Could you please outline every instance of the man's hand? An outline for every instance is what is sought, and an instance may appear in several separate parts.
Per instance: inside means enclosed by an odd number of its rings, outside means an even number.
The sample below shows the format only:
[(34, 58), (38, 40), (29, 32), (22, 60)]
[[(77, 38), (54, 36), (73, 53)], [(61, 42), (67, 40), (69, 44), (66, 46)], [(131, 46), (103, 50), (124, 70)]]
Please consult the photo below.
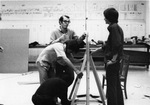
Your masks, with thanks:
[(108, 60), (107, 62), (107, 66), (111, 65), (117, 62), (115, 61)]
[(83, 74), (81, 71), (77, 70), (75, 71), (77, 75), (77, 78), (82, 78)]
[(80, 38), (80, 40), (84, 40), (86, 36), (86, 33), (83, 33)]
[(81, 79), (83, 75), (83, 73), (81, 71), (78, 75), (77, 73), (77, 78), (80, 78)]

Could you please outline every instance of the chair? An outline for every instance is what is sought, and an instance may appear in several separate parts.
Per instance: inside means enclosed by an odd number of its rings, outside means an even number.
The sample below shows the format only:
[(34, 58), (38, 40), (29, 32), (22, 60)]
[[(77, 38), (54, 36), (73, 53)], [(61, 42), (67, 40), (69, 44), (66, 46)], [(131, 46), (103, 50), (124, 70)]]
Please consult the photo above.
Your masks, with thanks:
[[(130, 61), (130, 57), (131, 56), (127, 55), (124, 54), (122, 58), (120, 69), (120, 79), (122, 90), (124, 90), (125, 97), (127, 100), (127, 92), (126, 88), (127, 78), (129, 66)], [(102, 86), (103, 90), (105, 85), (106, 86), (105, 82), (106, 78), (106, 76), (107, 75), (103, 74)]]

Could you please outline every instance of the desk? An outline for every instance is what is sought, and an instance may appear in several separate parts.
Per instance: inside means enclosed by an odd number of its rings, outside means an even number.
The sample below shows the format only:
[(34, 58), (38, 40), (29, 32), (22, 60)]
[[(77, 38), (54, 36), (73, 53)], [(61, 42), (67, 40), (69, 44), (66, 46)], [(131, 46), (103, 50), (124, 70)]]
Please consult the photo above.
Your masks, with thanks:
[[(149, 68), (149, 62), (150, 64), (149, 60), (150, 56), (149, 54), (149, 50), (150, 46), (148, 44), (144, 43), (139, 43), (141, 44), (131, 45), (124, 45), (124, 53), (130, 55), (130, 64), (135, 65), (146, 65), (147, 68)], [(147, 50), (142, 50), (144, 51), (140, 50), (142, 51), (138, 51), (138, 49), (142, 49), (143, 48)], [(127, 50), (126, 49), (126, 48), (131, 48)], [(135, 50), (132, 50), (133, 49)]]
[[(124, 53), (128, 55), (130, 55), (130, 65), (146, 66), (147, 70), (149, 67), (149, 62), (150, 64), (149, 59), (150, 57), (149, 52), (149, 48), (150, 46), (148, 44), (142, 43), (138, 43), (140, 44), (134, 44), (126, 45), (125, 43), (124, 48)], [(103, 62), (104, 58), (104, 54), (101, 52), (97, 53), (96, 53), (92, 55), (94, 61), (99, 61)], [(80, 53), (73, 55), (78, 58), (83, 56), (85, 54), (82, 52), (78, 52)], [(96, 49), (100, 47), (96, 46), (92, 46), (94, 45), (90, 46), (90, 48), (94, 49), (94, 48)]]
[[(150, 56), (149, 58), (150, 54), (149, 56), (149, 48), (150, 46), (148, 44), (142, 43), (140, 44), (134, 44), (126, 45), (125, 43), (124, 48), (124, 53), (130, 55), (130, 64), (133, 65), (146, 65), (147, 68), (149, 68), (149, 62), (150, 64), (149, 60)], [(104, 54), (102, 53), (95, 53), (97, 54), (93, 54), (93, 60), (95, 61), (99, 61), (103, 62), (104, 58)], [(38, 49), (42, 49), (46, 47), (46, 45), (40, 45), (36, 46), (32, 46), (34, 47), (31, 46), (28, 48), (32, 49), (36, 49), (34, 50)], [(85, 52), (83, 51), (80, 52), (76, 54), (74, 54), (74, 57), (77, 58), (82, 58)], [(92, 49), (96, 49), (100, 47), (101, 46), (90, 45), (91, 50)], [(137, 49), (140, 49), (143, 48), (147, 50), (138, 51)], [(38, 55), (37, 53), (36, 57)]]

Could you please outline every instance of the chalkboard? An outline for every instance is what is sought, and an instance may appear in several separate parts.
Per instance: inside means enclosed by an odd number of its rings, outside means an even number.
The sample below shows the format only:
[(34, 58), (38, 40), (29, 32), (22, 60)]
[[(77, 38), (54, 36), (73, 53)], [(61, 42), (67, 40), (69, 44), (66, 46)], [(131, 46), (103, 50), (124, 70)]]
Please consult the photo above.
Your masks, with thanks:
[(56, 0), (53, 0), (49, 1), (1, 1), (1, 7), (2, 15), (4, 20), (37, 20), (54, 19), (58, 19), (61, 15), (65, 14), (69, 15), (72, 19), (85, 19), (85, 16), (89, 18), (90, 19), (103, 19), (103, 12), (106, 8), (110, 7), (114, 7), (115, 8), (119, 11), (121, 15), (120, 16), (121, 19), (144, 19), (145, 9), (145, 2), (143, 1), (128, 1), (124, 0), (118, 1), (106, 0), (88, 0), (85, 2), (86, 0), (64, 0), (60, 1)]

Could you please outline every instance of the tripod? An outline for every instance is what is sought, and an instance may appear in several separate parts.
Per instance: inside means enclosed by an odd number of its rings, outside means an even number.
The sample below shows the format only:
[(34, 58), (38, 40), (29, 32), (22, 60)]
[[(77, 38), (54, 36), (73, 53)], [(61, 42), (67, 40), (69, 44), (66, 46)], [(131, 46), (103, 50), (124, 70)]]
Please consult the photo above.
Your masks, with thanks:
[[(86, 98), (86, 105), (89, 105), (89, 100), (90, 102), (89, 98), (90, 96), (93, 97), (95, 96), (90, 95), (89, 90), (90, 92), (90, 86), (89, 82), (90, 78), (90, 66), (91, 66), (93, 71), (93, 75), (94, 75), (98, 90), (99, 90), (99, 95), (100, 93), (101, 99), (103, 101), (98, 101), (100, 102), (104, 103), (102, 104), (105, 105), (105, 101), (106, 97), (105, 96), (101, 85), (100, 80), (98, 76), (94, 62), (92, 58), (92, 53), (90, 53), (89, 48), (89, 43), (90, 42), (86, 41), (86, 51), (84, 55), (84, 60), (81, 67), (81, 71), (82, 73), (84, 69), (87, 64), (86, 77), (86, 96), (85, 94)], [(71, 91), (69, 98), (70, 99), (72, 100), (71, 105), (75, 105), (75, 98), (77, 97), (77, 93), (80, 83), (81, 79), (77, 77), (75, 80), (74, 84)], [(83, 94), (82, 96), (84, 96)]]

